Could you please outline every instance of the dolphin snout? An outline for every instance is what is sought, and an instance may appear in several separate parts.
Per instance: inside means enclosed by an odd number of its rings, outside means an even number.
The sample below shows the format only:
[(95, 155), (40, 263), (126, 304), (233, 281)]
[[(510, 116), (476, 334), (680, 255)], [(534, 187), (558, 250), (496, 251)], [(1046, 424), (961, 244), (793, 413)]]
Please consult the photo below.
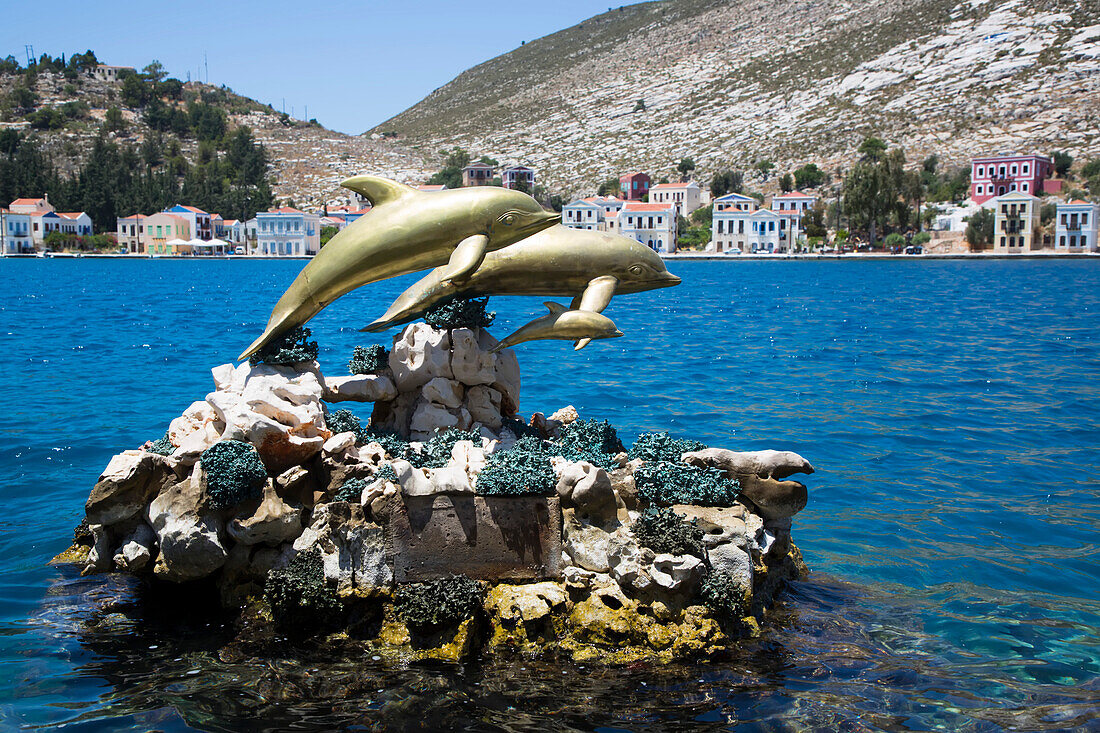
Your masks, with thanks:
[(623, 336), (625, 334), (620, 330), (617, 329), (615, 330), (609, 334), (609, 338), (614, 338)]

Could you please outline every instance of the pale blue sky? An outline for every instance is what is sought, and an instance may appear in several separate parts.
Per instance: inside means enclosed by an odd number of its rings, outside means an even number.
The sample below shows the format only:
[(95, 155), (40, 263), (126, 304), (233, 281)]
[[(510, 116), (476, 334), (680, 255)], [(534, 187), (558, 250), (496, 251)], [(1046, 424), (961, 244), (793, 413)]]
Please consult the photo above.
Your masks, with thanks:
[[(35, 53), (69, 54), (91, 48), (104, 63), (140, 67), (158, 58), (173, 76), (205, 79), (204, 52), (208, 62), (209, 80), (281, 109), (285, 98), (286, 111), (299, 118), (314, 117), (327, 127), (358, 134), (408, 107), (471, 66), (609, 9), (607, 0), (555, 0), (551, 2), (484, 1), (458, 2), (444, 0), (371, 2), (328, 1), (262, 2), (255, 0), (192, 0), (170, 3), (128, 0), (44, 0), (0, 9), (0, 57), (11, 54), (25, 63), (25, 44), (33, 45)], [(614, 7), (633, 3), (616, 0)]]

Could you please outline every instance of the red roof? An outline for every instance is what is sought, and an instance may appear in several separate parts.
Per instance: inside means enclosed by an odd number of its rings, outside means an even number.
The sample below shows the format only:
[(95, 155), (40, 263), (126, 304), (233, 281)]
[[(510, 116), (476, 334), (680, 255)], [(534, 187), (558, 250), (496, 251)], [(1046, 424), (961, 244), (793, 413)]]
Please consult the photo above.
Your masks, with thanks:
[(1091, 203), (1089, 202), (1078, 199), (1074, 200), (1068, 201), (1068, 205), (1091, 205)]
[(794, 191), (773, 197), (777, 199), (782, 198), (815, 198), (814, 194), (805, 194), (798, 191)]
[(651, 186), (651, 190), (655, 189), (668, 188), (682, 188), (688, 186), (693, 182), (689, 182), (679, 183), (668, 183), (658, 184)]
[(181, 207), (193, 213), (202, 214), (206, 214), (208, 213), (196, 207), (185, 205), (181, 205)]
[(274, 208), (269, 210), (269, 213), (286, 214), (302, 214), (306, 213), (292, 207), (285, 207)]
[(39, 203), (45, 203), (45, 198), (20, 198), (15, 200), (11, 204), (11, 206), (22, 205), (35, 205)]
[(69, 219), (78, 219), (85, 212), (56, 212), (60, 216)]
[(628, 173), (620, 176), (620, 180), (625, 179), (641, 176), (650, 177), (646, 173), (639, 171), (636, 172)]
[(446, 189), (444, 184), (422, 184), (415, 187), (418, 189), (422, 191), (437, 191)]
[(629, 202), (624, 205), (623, 210), (627, 212), (646, 212), (669, 211), (672, 209), (667, 204)]

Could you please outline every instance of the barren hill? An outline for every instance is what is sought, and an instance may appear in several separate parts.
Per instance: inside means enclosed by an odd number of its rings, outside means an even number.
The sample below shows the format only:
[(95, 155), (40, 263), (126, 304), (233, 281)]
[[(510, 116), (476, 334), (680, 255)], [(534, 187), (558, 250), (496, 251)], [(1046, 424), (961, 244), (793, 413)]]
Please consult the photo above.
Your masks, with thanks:
[(577, 192), (629, 167), (667, 174), (682, 156), (694, 157), (700, 177), (727, 166), (746, 167), (756, 160), (773, 160), (781, 170), (811, 160), (829, 170), (848, 164), (862, 138), (872, 132), (906, 148), (910, 161), (936, 151), (944, 161), (962, 162), (974, 154), (1062, 149), (1080, 157), (1100, 154), (1100, 6), (1095, 1), (1049, 0), (903, 0), (887, 3), (865, 0), (666, 0), (614, 9), (472, 68), (409, 109), (369, 132), (396, 131), (405, 143), (432, 151), (458, 144), (478, 154), (535, 165), (549, 187)]

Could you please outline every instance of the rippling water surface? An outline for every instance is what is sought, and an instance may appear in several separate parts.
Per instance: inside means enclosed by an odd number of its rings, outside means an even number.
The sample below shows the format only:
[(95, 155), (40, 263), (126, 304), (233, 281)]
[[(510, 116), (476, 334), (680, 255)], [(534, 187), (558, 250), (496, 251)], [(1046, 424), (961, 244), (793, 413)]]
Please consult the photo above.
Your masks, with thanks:
[[(808, 508), (796, 518), (795, 538), (814, 574), (794, 588), (767, 631), (726, 663), (610, 670), (512, 660), (462, 666), (424, 665), (389, 670), (373, 659), (335, 658), (321, 647), (296, 646), (262, 663), (218, 652), (233, 633), (221, 617), (179, 613), (172, 599), (144, 597), (125, 577), (80, 577), (44, 563), (67, 545), (89, 489), (112, 454), (162, 434), (168, 421), (212, 388), (208, 368), (231, 359), (261, 331), (270, 308), (302, 262), (0, 261), (0, 498), (0, 727), (185, 730), (452, 728), (475, 730), (659, 730), (675, 721), (705, 730), (1100, 730), (1100, 262), (798, 262), (672, 263), (681, 287), (615, 299), (607, 312), (627, 335), (573, 354), (564, 342), (521, 344), (523, 413), (574, 404), (583, 416), (610, 419), (627, 442), (641, 431), (664, 429), (732, 449), (795, 449), (817, 465)], [(312, 321), (324, 370), (342, 371), (353, 346), (371, 341), (356, 329), (373, 320), (412, 277), (352, 292)], [(498, 337), (541, 313), (537, 299), (493, 299)]]

